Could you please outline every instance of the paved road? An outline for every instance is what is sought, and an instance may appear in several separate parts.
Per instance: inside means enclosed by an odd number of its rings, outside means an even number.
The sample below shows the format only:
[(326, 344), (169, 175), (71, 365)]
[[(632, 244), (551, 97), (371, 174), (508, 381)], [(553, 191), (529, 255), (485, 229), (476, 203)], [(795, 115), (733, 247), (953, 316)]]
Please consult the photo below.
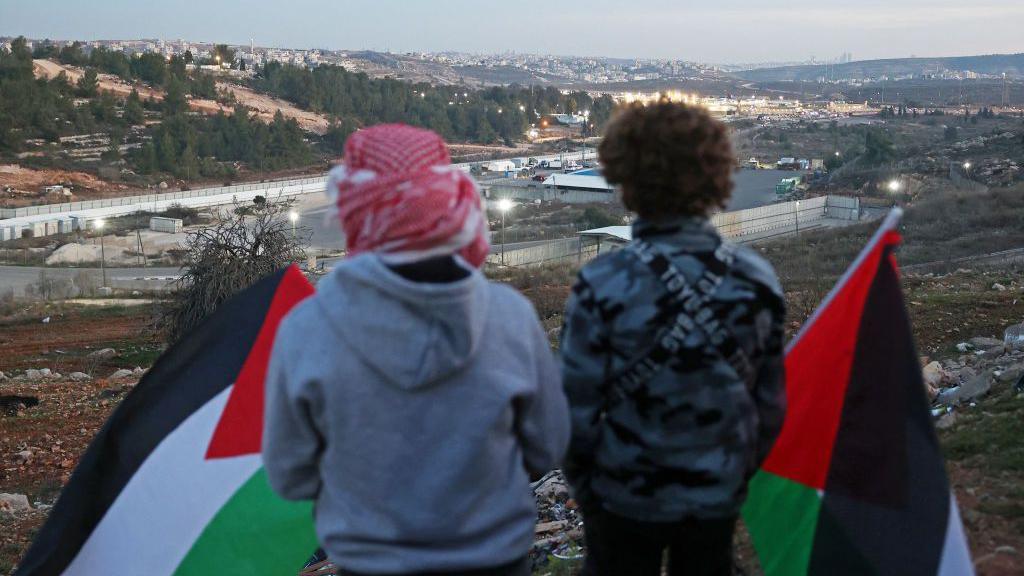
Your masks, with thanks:
[[(62, 279), (77, 283), (84, 280), (95, 286), (102, 284), (102, 272), (100, 268), (70, 268), (40, 267), (0, 266), (0, 293), (12, 290), (16, 296), (26, 295), (25, 289), (31, 285), (38, 284), (43, 276), (49, 279)], [(149, 268), (107, 268), (106, 272), (108, 284), (113, 287), (134, 289), (153, 288), (164, 285), (180, 274), (179, 269), (175, 267), (151, 267)]]
[(752, 208), (773, 203), (776, 199), (775, 186), (781, 179), (796, 176), (797, 172), (778, 170), (756, 170), (744, 169), (734, 173), (734, 180), (735, 186), (727, 210), (731, 211)]
[(337, 220), (329, 217), (331, 209), (331, 204), (325, 193), (308, 194), (298, 197), (295, 209), (301, 215), (298, 224), (306, 234), (311, 233), (310, 243), (312, 248), (333, 251), (344, 249), (344, 238)]

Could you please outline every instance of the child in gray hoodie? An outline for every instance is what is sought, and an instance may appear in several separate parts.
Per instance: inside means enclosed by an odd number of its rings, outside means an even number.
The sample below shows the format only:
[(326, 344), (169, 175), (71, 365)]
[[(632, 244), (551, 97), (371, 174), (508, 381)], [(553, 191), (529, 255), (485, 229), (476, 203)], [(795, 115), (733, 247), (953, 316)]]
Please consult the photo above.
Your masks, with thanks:
[(346, 165), (331, 172), (327, 192), (336, 200), (350, 257), (319, 282), (316, 293), (285, 317), (278, 332), (268, 374), (263, 451), (268, 478), (274, 490), (286, 499), (314, 499), (317, 535), (329, 558), (346, 574), (527, 575), (536, 513), (528, 478), (556, 467), (568, 444), (568, 413), (555, 361), (531, 303), (510, 288), (487, 281), (478, 269), (489, 251), (486, 226), (477, 189), (469, 177), (451, 165), (445, 145), (435, 133), (392, 124), (363, 130), (351, 136), (346, 146)]

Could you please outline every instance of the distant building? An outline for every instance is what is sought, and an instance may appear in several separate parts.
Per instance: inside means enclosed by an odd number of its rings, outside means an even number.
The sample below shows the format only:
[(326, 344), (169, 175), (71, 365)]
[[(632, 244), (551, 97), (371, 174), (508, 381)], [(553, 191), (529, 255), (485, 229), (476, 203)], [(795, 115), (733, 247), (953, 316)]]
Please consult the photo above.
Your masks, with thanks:
[(543, 186), (548, 189), (550, 198), (555, 199), (568, 203), (595, 202), (611, 202), (615, 200), (615, 187), (607, 182), (598, 169), (592, 168), (564, 174), (553, 174), (543, 181)]
[(596, 256), (608, 252), (620, 249), (628, 244), (632, 239), (632, 230), (630, 225), (619, 225), (581, 231), (578, 234), (580, 241), (579, 253)]
[(557, 123), (570, 126), (582, 125), (587, 119), (581, 115), (560, 114), (556, 114), (552, 116)]

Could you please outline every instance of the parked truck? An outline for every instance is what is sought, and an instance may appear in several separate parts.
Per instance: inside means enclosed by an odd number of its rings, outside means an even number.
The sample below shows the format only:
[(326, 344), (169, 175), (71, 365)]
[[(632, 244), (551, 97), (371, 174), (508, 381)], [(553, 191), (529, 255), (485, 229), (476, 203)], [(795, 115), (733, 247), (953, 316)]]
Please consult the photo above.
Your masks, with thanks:
[(784, 178), (775, 187), (775, 189), (777, 196), (783, 196), (792, 193), (796, 188), (800, 182), (800, 178)]

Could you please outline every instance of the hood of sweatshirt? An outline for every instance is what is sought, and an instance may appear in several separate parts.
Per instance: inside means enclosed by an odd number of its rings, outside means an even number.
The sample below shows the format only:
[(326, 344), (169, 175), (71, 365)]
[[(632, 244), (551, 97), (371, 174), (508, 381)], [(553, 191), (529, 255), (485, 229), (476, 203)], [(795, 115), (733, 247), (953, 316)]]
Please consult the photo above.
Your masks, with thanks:
[(316, 301), (319, 308), (346, 345), (338, 354), (355, 354), (390, 384), (405, 389), (427, 387), (462, 369), (477, 353), (488, 315), (489, 297), (488, 283), (480, 271), (473, 269), (468, 277), (451, 283), (424, 283), (411, 281), (393, 272), (376, 254), (363, 254), (342, 263), (318, 283)]

